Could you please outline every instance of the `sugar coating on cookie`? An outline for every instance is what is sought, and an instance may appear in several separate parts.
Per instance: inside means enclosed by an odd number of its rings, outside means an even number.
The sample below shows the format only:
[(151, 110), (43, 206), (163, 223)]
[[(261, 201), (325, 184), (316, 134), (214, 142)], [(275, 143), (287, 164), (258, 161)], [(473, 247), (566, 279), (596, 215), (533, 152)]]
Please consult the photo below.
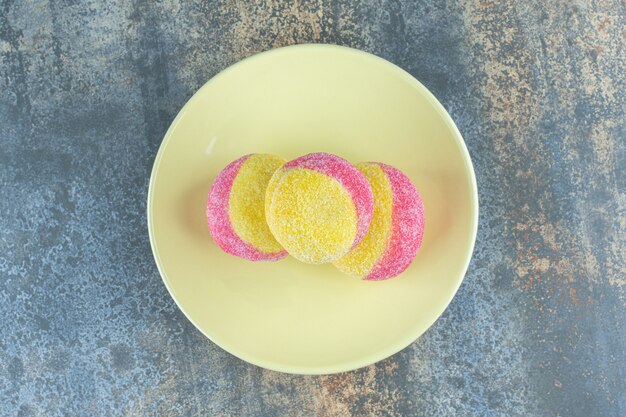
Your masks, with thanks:
[(355, 165), (368, 180), (374, 194), (374, 212), (368, 232), (362, 241), (350, 253), (333, 263), (337, 268), (348, 275), (366, 280), (382, 280), (394, 277), (403, 272), (413, 261), (422, 242), (424, 227), (424, 206), (419, 194), (409, 179), (398, 169), (385, 164), (369, 162)]
[(276, 260), (284, 258), (288, 254), (276, 240), (270, 231), (265, 218), (265, 196), (268, 183), (275, 171), (284, 164), (285, 160), (275, 155), (261, 154), (250, 154), (232, 162), (218, 174), (209, 193), (206, 210), (207, 223), (211, 234), (219, 247), (227, 253), (253, 261)]
[(336, 156), (324, 153), (316, 153), (303, 156), (287, 163), (276, 172), (268, 185), (266, 199), (266, 218), (271, 231), (284, 248), (294, 257), (304, 262), (316, 264), (330, 262), (338, 259), (358, 244), (367, 231), (373, 210), (373, 197), (369, 184), (363, 175), (346, 160)]

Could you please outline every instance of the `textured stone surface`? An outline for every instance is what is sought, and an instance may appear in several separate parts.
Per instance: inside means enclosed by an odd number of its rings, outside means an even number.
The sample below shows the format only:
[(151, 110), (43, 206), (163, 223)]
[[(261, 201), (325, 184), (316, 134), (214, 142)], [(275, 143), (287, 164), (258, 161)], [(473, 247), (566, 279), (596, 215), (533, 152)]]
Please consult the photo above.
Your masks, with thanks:
[[(303, 415), (626, 416), (626, 51), (626, 7), (621, 0), (575, 1), (346, 1), (268, 2), (147, 0), (75, 1), (0, 0), (0, 416), (134, 415), (291, 416)], [(475, 164), (482, 210), (476, 251), (465, 281), (446, 313), (423, 337), (392, 358), (356, 372), (324, 377), (300, 377), (269, 372), (237, 360), (205, 339), (177, 309), (160, 280), (149, 248), (145, 212), (148, 174), (163, 134), (178, 110), (199, 86), (219, 71), (242, 58), (273, 47), (302, 42), (339, 43), (373, 52), (405, 68), (434, 92), (454, 118), (466, 140)]]

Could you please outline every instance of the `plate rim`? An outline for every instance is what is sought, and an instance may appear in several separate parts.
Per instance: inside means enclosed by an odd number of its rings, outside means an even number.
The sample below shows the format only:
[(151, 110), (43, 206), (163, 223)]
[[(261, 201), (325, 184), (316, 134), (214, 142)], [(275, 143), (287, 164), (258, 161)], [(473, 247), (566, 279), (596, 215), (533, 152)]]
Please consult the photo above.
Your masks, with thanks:
[[(474, 252), (479, 220), (479, 198), (475, 170), (465, 141), (449, 113), (433, 94), (422, 83), (401, 67), (385, 59), (371, 53), (349, 47), (331, 44), (305, 43), (275, 48), (258, 53), (242, 59), (220, 71), (204, 83), (185, 103), (169, 126), (162, 140), (154, 160), (148, 186), (146, 211), (149, 238), (152, 254), (162, 281), (178, 308), (197, 330), (223, 350), (246, 362), (269, 370), (291, 374), (306, 375), (328, 375), (356, 370), (384, 360), (405, 349), (430, 329), (446, 310), (458, 291), (466, 275)], [(166, 149), (178, 124), (186, 112), (207, 88), (233, 69), (257, 59), (294, 49), (333, 50), (360, 55), (378, 61), (391, 71), (396, 73), (421, 93), (443, 119), (445, 125), (449, 127), (461, 152), (466, 171), (469, 175), (471, 201), (470, 206), (473, 211), (470, 240), (463, 264), (463, 272), (457, 277), (454, 289), (443, 305), (441, 312), (420, 331), (408, 333), (385, 348), (357, 359), (332, 365), (316, 366), (287, 365), (272, 361), (253, 357), (222, 341), (218, 340), (200, 327), (190, 316), (175, 295), (168, 278), (163, 269), (155, 240), (152, 211), (154, 190), (158, 169)]]

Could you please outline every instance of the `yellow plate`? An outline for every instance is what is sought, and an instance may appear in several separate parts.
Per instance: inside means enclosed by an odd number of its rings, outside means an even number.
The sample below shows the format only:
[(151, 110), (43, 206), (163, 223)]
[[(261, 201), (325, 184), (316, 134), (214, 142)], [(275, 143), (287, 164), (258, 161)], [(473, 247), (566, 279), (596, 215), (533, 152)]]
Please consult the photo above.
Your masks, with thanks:
[[(241, 61), (211, 79), (186, 104), (168, 130), (155, 161), (148, 194), (148, 220), (151, 245), (161, 275), (174, 300), (193, 324), (216, 344), (241, 359), (272, 370), (302, 374), (325, 374), (351, 370), (377, 362), (403, 349), (427, 330), (446, 308), (461, 283), (471, 257), (477, 229), (478, 208), (476, 184), (471, 161), (461, 135), (443, 107), (425, 87), (402, 69), (376, 56), (348, 48), (326, 45), (301, 45), (272, 50)], [(205, 220), (205, 202), (213, 179), (225, 165), (246, 153), (276, 153), (288, 159), (316, 151), (332, 152), (353, 161), (380, 161), (394, 165), (409, 175), (420, 192), (425, 203), (426, 223), (423, 245), (412, 265), (400, 277), (384, 282), (362, 282), (343, 275), (330, 265), (307, 265), (290, 258), (273, 263), (250, 262), (223, 253), (209, 235)]]

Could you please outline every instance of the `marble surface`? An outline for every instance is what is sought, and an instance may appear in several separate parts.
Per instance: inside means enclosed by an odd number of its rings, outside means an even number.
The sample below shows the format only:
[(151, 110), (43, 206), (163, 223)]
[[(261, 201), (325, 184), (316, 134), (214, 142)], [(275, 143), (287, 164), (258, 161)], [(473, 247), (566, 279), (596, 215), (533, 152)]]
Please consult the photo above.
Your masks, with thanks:
[[(625, 2), (618, 0), (537, 1), (395, 0), (276, 2), (141, 0), (0, 0), (0, 416), (349, 416), (450, 415), (476, 416), (626, 416), (626, 102)], [(150, 252), (145, 215), (148, 176), (161, 139), (178, 110), (200, 85), (224, 68), (249, 55), (275, 47), (304, 42), (336, 43), (369, 51), (394, 62), (423, 82), (449, 111), (464, 136), (475, 165), (482, 209), (476, 250), (465, 281), (447, 311), (425, 335), (397, 355), (365, 369), (333, 376), (303, 377), (265, 371), (234, 358), (204, 338), (180, 313), (161, 282)]]

